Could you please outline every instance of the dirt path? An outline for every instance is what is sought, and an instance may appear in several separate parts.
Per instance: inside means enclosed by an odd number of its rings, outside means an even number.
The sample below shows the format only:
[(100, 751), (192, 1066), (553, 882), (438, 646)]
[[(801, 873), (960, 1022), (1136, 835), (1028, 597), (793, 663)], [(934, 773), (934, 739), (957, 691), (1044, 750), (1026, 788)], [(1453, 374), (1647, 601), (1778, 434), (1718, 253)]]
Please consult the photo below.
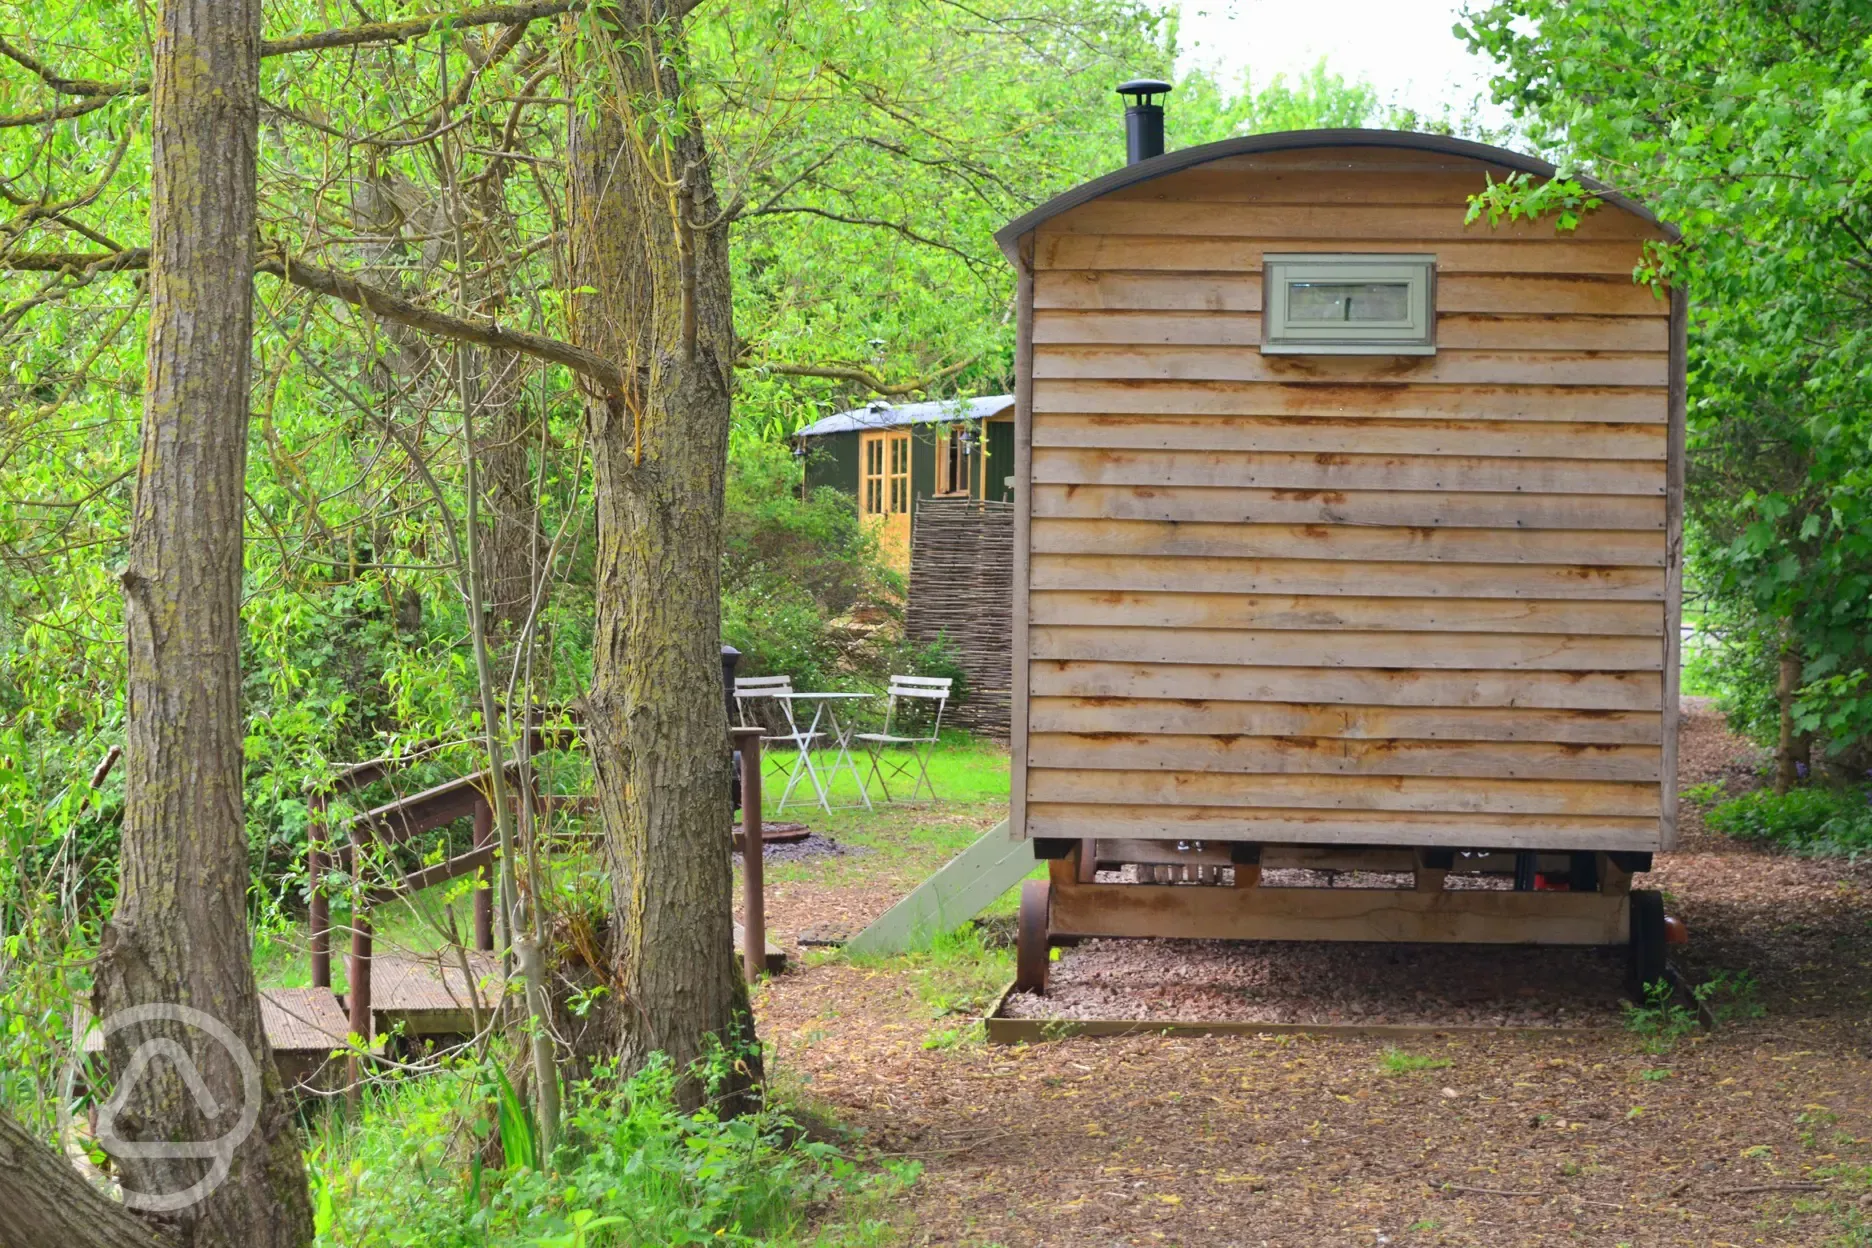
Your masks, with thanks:
[[(1093, 1246), (1143, 1244), (1234, 1245), (1872, 1245), (1872, 871), (1770, 856), (1705, 833), (1691, 811), (1683, 851), (1661, 859), (1649, 883), (1667, 890), (1693, 933), (1681, 963), (1694, 981), (1723, 970), (1755, 973), (1764, 1014), (1653, 1057), (1625, 1030), (1588, 1038), (1517, 1034), (1429, 1037), (1410, 1052), (1443, 1065), (1389, 1074), (1382, 1042), (1301, 1037), (1075, 1040), (1015, 1049), (959, 1043), (910, 970), (857, 968), (835, 962), (799, 968), (763, 990), (759, 1021), (784, 1073), (887, 1153), (919, 1158), (927, 1171), (906, 1197), (904, 1243)], [(1746, 748), (1705, 711), (1686, 718), (1682, 782), (1747, 782)], [(777, 927), (788, 927), (787, 904), (856, 917), (877, 899), (826, 897), (798, 883), (772, 904)]]

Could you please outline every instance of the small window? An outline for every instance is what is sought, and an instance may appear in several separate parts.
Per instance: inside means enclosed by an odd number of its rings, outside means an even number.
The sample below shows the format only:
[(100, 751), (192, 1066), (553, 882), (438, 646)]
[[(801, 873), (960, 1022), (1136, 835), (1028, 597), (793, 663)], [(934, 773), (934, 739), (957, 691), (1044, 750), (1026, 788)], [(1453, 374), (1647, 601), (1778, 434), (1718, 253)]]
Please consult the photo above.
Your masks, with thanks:
[(1434, 354), (1434, 256), (1423, 255), (1340, 254), (1336, 255), (1270, 254), (1264, 255), (1263, 353), (1382, 354)]

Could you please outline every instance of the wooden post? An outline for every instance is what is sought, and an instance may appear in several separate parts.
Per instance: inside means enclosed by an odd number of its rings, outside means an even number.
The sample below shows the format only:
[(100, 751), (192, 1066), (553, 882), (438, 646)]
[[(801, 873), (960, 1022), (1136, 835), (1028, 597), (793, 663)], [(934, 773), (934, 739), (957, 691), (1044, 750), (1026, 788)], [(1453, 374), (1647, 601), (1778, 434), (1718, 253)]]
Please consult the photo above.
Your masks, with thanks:
[[(365, 855), (354, 830), (352, 837), (353, 901), (350, 956), (347, 963), (348, 983), (348, 1028), (367, 1050), (372, 1036), (371, 987), (372, 936), (367, 892), (356, 883), (365, 868)], [(348, 1060), (348, 1103), (355, 1117), (361, 1108), (361, 1091), (365, 1067), (363, 1059), (354, 1053)]]
[[(473, 894), (475, 949), (485, 952), (494, 949), (492, 892), (493, 882), (493, 865), (491, 861), (480, 869), (478, 884)], [(484, 793), (476, 803), (473, 815), (473, 844), (476, 849), (486, 848), (493, 840), (493, 808)]]
[(744, 886), (743, 949), (744, 974), (749, 983), (758, 982), (765, 968), (764, 858), (760, 750), (761, 728), (735, 728), (732, 735), (741, 752), (742, 848)]
[(308, 847), (307, 856), (310, 954), (312, 983), (316, 987), (331, 988), (331, 977), (328, 901), (323, 892), (322, 881), (327, 856), (325, 850), (327, 797), (323, 794), (314, 794), (309, 805)]

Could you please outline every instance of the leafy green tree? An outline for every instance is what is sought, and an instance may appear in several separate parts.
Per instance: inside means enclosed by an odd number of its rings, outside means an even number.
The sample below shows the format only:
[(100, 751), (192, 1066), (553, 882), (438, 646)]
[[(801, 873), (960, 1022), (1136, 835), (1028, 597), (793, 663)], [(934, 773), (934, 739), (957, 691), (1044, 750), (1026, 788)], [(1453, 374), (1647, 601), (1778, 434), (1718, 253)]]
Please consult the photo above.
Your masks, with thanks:
[[(1872, 11), (1859, 4), (1783, 4), (1760, 0), (1512, 0), (1470, 9), (1458, 32), (1504, 65), (1494, 87), (1535, 143), (1567, 168), (1589, 173), (1636, 196), (1684, 232), (1680, 243), (1659, 249), (1641, 278), (1683, 283), (1691, 300), (1688, 515), (1694, 610), (1702, 610), (1730, 656), (1721, 674), (1746, 723), (1772, 724), (1781, 656), (1793, 655), (1802, 666), (1792, 728), (1824, 735), (1834, 750), (1858, 753), (1872, 726), (1868, 625), (1872, 625), (1872, 374), (1865, 369), (1872, 319)], [(1564, 177), (1542, 189), (1508, 187), (1492, 196), (1492, 208), (1539, 211), (1561, 207), (1582, 188)]]

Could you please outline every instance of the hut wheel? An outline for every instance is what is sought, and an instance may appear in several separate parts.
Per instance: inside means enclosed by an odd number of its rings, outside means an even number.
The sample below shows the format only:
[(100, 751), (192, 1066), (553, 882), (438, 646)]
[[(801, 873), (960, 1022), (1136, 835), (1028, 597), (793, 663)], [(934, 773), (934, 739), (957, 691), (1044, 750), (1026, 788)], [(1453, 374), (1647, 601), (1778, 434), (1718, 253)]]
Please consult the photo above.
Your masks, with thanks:
[(1050, 903), (1050, 883), (1043, 880), (1030, 880), (1023, 883), (1019, 908), (1015, 989), (1040, 995), (1045, 992), (1050, 957), (1048, 925)]
[(1633, 890), (1630, 894), (1630, 941), (1628, 951), (1629, 987), (1639, 1002), (1643, 1003), (1646, 986), (1664, 979), (1667, 940), (1663, 897), (1656, 890)]

